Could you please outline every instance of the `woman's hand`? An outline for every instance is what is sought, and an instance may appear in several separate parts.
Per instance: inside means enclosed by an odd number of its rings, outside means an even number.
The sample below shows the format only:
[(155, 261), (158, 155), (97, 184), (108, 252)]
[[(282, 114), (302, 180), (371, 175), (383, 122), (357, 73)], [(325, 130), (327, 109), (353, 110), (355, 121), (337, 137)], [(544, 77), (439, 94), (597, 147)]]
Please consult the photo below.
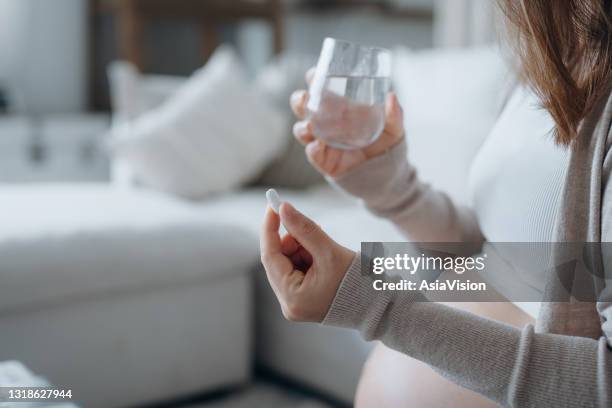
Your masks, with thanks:
[[(299, 212), (289, 203), (283, 202), (280, 208), (280, 217), (269, 207), (266, 212), (260, 238), (261, 260), (265, 268), (269, 282), (280, 303), (283, 314), (288, 320), (299, 321), (321, 322), (326, 314), (345, 273), (348, 269), (355, 255), (353, 251), (343, 247), (335, 242), (314, 222)], [(288, 232), (281, 240), (279, 233), (281, 219)]]
[[(330, 146), (312, 134), (312, 125), (306, 118), (306, 106), (308, 99), (308, 92), (304, 90), (298, 90), (291, 95), (290, 103), (293, 111), (299, 120), (293, 127), (294, 136), (306, 147), (306, 153), (309, 160), (316, 169), (323, 174), (332, 177), (339, 177), (369, 159), (382, 154), (397, 144), (404, 138), (403, 113), (395, 94), (391, 93), (387, 95), (385, 103), (385, 127), (380, 137), (373, 143), (362, 149), (348, 150), (338, 149)], [(308, 84), (312, 78), (313, 72), (312, 68), (306, 76)]]

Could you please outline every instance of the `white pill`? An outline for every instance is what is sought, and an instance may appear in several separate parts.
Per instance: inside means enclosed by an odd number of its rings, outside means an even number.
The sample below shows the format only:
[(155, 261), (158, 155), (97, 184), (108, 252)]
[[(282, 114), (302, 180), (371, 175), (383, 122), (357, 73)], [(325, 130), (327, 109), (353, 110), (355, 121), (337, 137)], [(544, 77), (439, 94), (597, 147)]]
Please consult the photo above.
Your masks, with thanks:
[(275, 189), (270, 189), (266, 191), (266, 196), (268, 203), (273, 210), (278, 214), (280, 210), (281, 200), (279, 195)]

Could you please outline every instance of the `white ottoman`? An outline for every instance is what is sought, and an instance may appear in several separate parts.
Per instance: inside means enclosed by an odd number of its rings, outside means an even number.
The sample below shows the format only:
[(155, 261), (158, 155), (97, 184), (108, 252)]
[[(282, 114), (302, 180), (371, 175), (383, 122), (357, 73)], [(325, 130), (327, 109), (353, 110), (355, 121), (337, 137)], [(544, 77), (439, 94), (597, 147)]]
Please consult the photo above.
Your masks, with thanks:
[(146, 192), (119, 191), (103, 185), (50, 185), (34, 187), (1, 187), (0, 192), (3, 212), (0, 216), (0, 308), (0, 360), (19, 360), (57, 386), (72, 389), (77, 403), (89, 407), (114, 407), (141, 404), (238, 384), (249, 379), (251, 362), (252, 324), (252, 300), (249, 270), (258, 260), (257, 238), (235, 226), (224, 225), (194, 206)]

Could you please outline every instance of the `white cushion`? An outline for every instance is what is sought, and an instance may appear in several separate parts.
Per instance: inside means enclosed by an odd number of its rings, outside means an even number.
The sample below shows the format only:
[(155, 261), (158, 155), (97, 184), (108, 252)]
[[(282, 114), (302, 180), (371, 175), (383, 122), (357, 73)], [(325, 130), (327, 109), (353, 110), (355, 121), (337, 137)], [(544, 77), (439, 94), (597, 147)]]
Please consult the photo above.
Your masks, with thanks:
[(114, 155), (129, 165), (139, 181), (155, 189), (187, 198), (199, 199), (209, 194), (226, 191), (239, 186), (254, 178), (263, 168), (284, 146), (286, 118), (266, 103), (264, 97), (248, 84), (240, 62), (231, 48), (221, 47), (216, 51), (207, 64), (182, 85), (178, 91), (159, 107), (144, 114), (132, 122), (120, 125), (114, 130), (111, 148)]
[(471, 49), (413, 51), (403, 48), (395, 48), (394, 55), (393, 84), (404, 110), (406, 134), (409, 148), (409, 158), (419, 171), (422, 179), (431, 183), (436, 187), (448, 193), (456, 202), (469, 203), (468, 184), (468, 173), (473, 159), (496, 120), (506, 93), (510, 77), (502, 56), (496, 48), (484, 47)]
[(120, 120), (132, 119), (161, 105), (171, 97), (186, 81), (188, 77), (150, 74), (144, 75), (137, 70), (136, 66), (129, 62), (125, 61), (115, 61), (110, 64), (108, 70), (109, 83), (111, 92), (111, 98), (113, 114), (114, 118)]
[[(144, 75), (138, 72), (135, 66), (125, 61), (116, 61), (111, 64), (108, 71), (111, 88), (113, 115), (116, 122), (134, 118), (161, 105), (179, 89), (187, 79), (186, 77), (149, 74)], [(289, 103), (289, 97), (294, 90), (306, 87), (305, 74), (308, 69), (316, 64), (316, 57), (290, 53), (283, 53), (268, 63), (257, 75), (252, 85), (265, 96), (266, 100), (287, 118), (294, 118)], [(276, 158), (268, 164), (255, 183), (259, 185), (293, 188), (302, 188), (323, 182), (323, 178), (308, 161), (304, 152), (304, 148), (292, 135), (293, 120), (288, 120), (284, 132), (286, 146)]]

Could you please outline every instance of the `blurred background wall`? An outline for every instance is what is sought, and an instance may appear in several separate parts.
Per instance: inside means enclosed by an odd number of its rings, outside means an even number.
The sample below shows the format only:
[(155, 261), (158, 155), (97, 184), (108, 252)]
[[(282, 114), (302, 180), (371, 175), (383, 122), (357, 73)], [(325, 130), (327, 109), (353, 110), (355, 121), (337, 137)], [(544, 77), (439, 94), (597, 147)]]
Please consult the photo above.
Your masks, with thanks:
[(86, 63), (87, 49), (87, 0), (53, 0), (49, 1), (31, 0), (0, 0), (0, 36), (1, 40), (0, 57), (0, 76), (11, 94), (14, 111), (34, 114), (64, 112), (77, 112), (87, 109), (87, 72)]
[[(396, 0), (392, 1), (360, 0), (281, 0), (279, 5), (282, 9), (282, 33), (283, 51), (316, 56), (325, 37), (330, 36), (386, 47), (401, 45), (417, 48), (432, 47), (434, 34), (433, 16), (435, 0)], [(198, 21), (182, 21), (170, 19), (152, 19), (147, 25), (144, 41), (148, 72), (186, 75), (202, 63), (202, 37)], [(240, 52), (252, 74), (258, 71), (274, 54), (271, 25), (260, 20), (244, 18), (237, 23), (229, 22), (221, 25), (215, 29), (219, 41), (233, 44)], [(101, 91), (93, 104), (97, 107), (104, 107), (109, 99), (103, 94), (105, 87), (103, 65), (117, 56), (116, 19), (105, 13), (99, 13), (94, 19), (94, 46), (100, 63), (95, 63), (94, 88)], [(102, 0), (102, 10), (111, 2)]]
[[(107, 111), (109, 104), (105, 68), (107, 63), (119, 57), (121, 44), (117, 40), (117, 19), (113, 9), (119, 2), (114, 0), (0, 0), (0, 82), (11, 100), (11, 111), (33, 114), (64, 112), (78, 112), (89, 109)], [(488, 40), (492, 34), (490, 19), (479, 18), (491, 12), (491, 0), (483, 0), (283, 0), (283, 50), (316, 56), (325, 35), (388, 47), (403, 45), (414, 48), (441, 46), (463, 46)], [(147, 26), (143, 43), (147, 56), (147, 72), (187, 75), (202, 64), (201, 38), (196, 22), (182, 19), (164, 18), (152, 20)], [(269, 25), (257, 20), (241, 19), (239, 23), (229, 23), (215, 29), (220, 41), (232, 43), (239, 49), (251, 72), (257, 71), (273, 54), (270, 38), (272, 34)]]

